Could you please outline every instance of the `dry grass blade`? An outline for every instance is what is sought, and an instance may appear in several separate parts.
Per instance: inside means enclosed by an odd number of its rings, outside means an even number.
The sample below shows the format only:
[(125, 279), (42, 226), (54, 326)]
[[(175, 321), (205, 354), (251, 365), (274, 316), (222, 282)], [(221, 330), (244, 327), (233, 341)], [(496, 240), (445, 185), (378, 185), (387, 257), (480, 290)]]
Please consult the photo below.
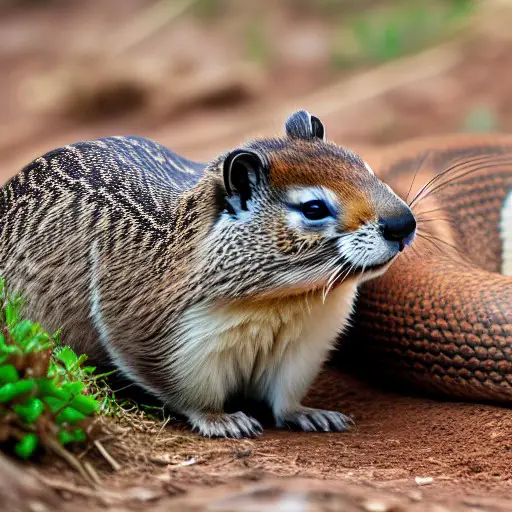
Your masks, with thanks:
[(151, 5), (144, 11), (136, 16), (135, 20), (125, 28), (124, 32), (115, 31), (115, 37), (111, 42), (110, 50), (107, 55), (112, 58), (128, 51), (153, 35), (169, 23), (177, 18), (184, 13), (199, 0), (183, 0), (179, 2), (171, 2), (168, 0), (161, 0)]
[(69, 452), (64, 448), (57, 442), (51, 439), (50, 438), (47, 442), (48, 447), (56, 454), (66, 461), (67, 463), (81, 475), (85, 482), (89, 487), (94, 488), (97, 486), (97, 483), (90, 473), (86, 466), (79, 461), (74, 455)]
[(100, 453), (110, 465), (114, 471), (118, 471), (121, 469), (121, 465), (114, 459), (98, 439), (92, 442)]
[(84, 460), (83, 465), (89, 476), (96, 486), (100, 487), (102, 483), (102, 482), (99, 476), (94, 467), (90, 462)]

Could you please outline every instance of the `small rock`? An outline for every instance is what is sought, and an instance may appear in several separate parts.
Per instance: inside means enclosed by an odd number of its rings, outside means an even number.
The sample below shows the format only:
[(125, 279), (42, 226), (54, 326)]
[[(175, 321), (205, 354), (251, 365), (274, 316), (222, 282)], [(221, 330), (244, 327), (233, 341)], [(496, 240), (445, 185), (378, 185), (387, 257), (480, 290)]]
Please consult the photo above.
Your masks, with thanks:
[(187, 466), (191, 465), (196, 464), (196, 458), (194, 457), (192, 457), (187, 460), (180, 463), (179, 466)]
[(363, 508), (368, 512), (387, 512), (391, 509), (389, 507), (386, 503), (379, 501), (368, 501), (364, 503), (363, 504)]
[(432, 477), (415, 477), (415, 481), (418, 485), (422, 486), (423, 485), (428, 485), (434, 482)]
[(154, 501), (162, 497), (163, 493), (161, 489), (155, 489), (140, 487), (136, 487), (125, 491), (126, 495), (129, 499), (133, 499), (137, 501), (142, 502)]

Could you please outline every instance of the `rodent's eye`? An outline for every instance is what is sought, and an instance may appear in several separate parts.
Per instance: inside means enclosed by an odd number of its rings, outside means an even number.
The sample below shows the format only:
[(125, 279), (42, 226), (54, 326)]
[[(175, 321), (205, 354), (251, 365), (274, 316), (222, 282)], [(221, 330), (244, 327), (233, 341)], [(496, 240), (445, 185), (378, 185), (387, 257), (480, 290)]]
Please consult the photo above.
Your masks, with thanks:
[(328, 208), (326, 204), (323, 200), (311, 200), (300, 204), (300, 210), (303, 216), (310, 220), (321, 220), (332, 215)]

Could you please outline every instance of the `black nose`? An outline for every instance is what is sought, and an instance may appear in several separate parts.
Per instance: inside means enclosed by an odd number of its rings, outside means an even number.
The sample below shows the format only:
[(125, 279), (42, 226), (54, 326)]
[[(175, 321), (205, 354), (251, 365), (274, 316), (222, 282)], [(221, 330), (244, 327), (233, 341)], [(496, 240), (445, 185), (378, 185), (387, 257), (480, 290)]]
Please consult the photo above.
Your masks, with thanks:
[(416, 221), (413, 213), (409, 211), (398, 217), (391, 217), (381, 218), (379, 223), (382, 234), (385, 239), (389, 241), (400, 242), (400, 250), (403, 250), (405, 243), (409, 242), (411, 237), (414, 233), (416, 228)]

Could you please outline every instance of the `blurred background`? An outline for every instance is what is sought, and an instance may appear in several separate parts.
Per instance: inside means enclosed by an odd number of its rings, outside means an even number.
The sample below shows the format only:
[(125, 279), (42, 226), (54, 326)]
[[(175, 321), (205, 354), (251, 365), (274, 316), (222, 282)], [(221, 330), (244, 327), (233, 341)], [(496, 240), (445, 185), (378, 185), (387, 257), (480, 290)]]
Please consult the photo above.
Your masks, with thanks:
[(327, 124), (328, 137), (341, 144), (384, 144), (415, 136), (460, 131), (512, 131), (512, 0), (503, 0), (232, 0), (0, 0), (0, 183), (37, 156), (55, 147), (81, 139), (129, 133), (150, 137), (193, 159), (205, 160), (251, 136), (281, 132), (285, 116), (296, 108), (307, 108)]

